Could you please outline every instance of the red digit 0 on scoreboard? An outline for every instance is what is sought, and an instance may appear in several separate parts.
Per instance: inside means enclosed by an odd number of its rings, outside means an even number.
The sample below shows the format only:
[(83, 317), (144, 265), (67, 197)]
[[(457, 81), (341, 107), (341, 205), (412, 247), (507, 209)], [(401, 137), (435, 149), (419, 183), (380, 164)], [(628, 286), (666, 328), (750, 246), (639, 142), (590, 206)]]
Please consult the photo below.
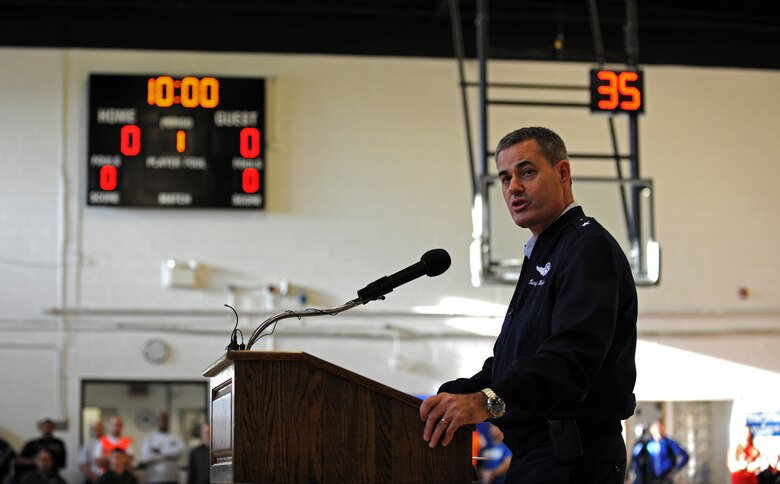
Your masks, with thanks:
[(245, 193), (257, 193), (260, 187), (260, 175), (259, 171), (255, 168), (245, 168), (242, 172), (242, 188)]
[(120, 135), (120, 150), (123, 155), (128, 156), (135, 156), (140, 153), (141, 145), (141, 131), (138, 125), (125, 125), (121, 128)]
[(100, 168), (99, 177), (99, 184), (101, 189), (105, 191), (112, 191), (116, 189), (117, 185), (117, 171), (116, 167), (109, 165), (105, 165)]
[(240, 133), (240, 153), (242, 157), (251, 159), (256, 158), (260, 155), (260, 131), (254, 127), (244, 127)]

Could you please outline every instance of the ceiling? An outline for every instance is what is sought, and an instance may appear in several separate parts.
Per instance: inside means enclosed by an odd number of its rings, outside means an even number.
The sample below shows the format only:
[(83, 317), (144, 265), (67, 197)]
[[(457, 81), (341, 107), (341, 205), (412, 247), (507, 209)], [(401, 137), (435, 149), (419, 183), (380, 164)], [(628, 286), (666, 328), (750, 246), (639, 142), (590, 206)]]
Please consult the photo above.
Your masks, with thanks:
[[(333, 54), (454, 58), (449, 0), (0, 0), (0, 46), (67, 47)], [(633, 59), (640, 64), (663, 64), (780, 69), (780, 3), (776, 0), (637, 0), (638, 53)], [(489, 58), (596, 62), (587, 0), (489, 0)], [(626, 0), (597, 0), (607, 62), (628, 63), (623, 35), (626, 16)], [(459, 0), (466, 56), (475, 56), (476, 35), (474, 27), (476, 0)], [(562, 49), (554, 48), (555, 38), (563, 38)]]

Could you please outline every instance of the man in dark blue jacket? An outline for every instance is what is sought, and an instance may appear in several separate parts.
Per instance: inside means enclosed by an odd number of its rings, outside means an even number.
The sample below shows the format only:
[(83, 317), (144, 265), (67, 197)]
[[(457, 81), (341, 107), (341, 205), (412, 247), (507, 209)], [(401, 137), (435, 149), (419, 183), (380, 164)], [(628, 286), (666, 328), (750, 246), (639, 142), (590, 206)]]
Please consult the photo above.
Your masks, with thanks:
[(424, 400), (419, 413), (425, 422), (424, 437), (431, 447), (448, 444), (458, 427), (489, 419), (501, 429), (513, 456), (506, 483), (623, 483), (626, 467), (626, 450), (620, 421), (633, 415), (634, 407), (637, 296), (630, 266), (618, 242), (594, 219), (586, 216), (572, 195), (570, 165), (563, 140), (547, 128), (522, 128), (503, 137), (496, 150), (496, 162), (503, 195), (513, 221), (533, 234), (527, 244), (521, 273), (492, 355), (476, 375), (444, 383), (437, 395)]
[(664, 421), (660, 419), (652, 423), (649, 429), (649, 438), (642, 439), (636, 443), (632, 452), (632, 461), (635, 473), (643, 479), (641, 482), (647, 484), (670, 484), (674, 482), (674, 475), (682, 470), (690, 458), (688, 454), (674, 439), (666, 436), (666, 430)]

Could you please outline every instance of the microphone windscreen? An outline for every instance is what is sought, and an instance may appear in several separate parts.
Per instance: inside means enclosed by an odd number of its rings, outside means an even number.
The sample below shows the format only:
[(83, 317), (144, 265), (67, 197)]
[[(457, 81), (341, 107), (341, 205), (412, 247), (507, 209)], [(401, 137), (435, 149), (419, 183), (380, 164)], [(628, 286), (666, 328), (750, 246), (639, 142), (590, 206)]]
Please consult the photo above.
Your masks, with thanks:
[(440, 249), (432, 249), (428, 251), (421, 257), (421, 261), (426, 265), (426, 275), (430, 277), (438, 276), (446, 271), (451, 266), (451, 258), (447, 251), (439, 248)]

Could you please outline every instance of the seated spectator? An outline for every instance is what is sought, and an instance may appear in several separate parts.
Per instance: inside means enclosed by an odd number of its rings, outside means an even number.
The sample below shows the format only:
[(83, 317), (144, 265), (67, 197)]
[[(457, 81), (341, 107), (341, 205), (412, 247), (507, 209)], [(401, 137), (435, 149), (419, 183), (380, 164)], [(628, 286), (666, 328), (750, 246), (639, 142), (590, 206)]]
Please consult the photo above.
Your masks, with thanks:
[(108, 458), (109, 466), (107, 471), (98, 478), (97, 484), (138, 484), (137, 480), (130, 470), (130, 458), (125, 451), (117, 447), (111, 451)]
[(21, 484), (67, 484), (59, 475), (58, 471), (54, 465), (54, 461), (50, 452), (45, 449), (40, 449), (34, 458), (35, 465), (35, 469), (28, 472), (21, 479)]

